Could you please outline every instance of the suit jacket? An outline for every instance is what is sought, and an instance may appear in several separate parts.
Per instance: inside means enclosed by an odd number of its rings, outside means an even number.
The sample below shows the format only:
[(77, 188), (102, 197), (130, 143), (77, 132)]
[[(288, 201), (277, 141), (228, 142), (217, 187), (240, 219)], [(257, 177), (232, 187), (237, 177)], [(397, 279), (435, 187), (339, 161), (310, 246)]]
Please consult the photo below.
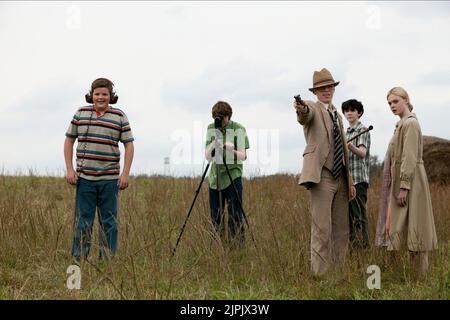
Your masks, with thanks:
[[(328, 157), (331, 150), (331, 144), (334, 144), (333, 126), (331, 121), (325, 121), (330, 119), (330, 115), (320, 103), (321, 102), (306, 101), (308, 113), (299, 112), (297, 120), (303, 127), (305, 139), (307, 144), (303, 153), (303, 167), (298, 184), (315, 183), (320, 183), (321, 172)], [(344, 154), (344, 162), (347, 181), (349, 182), (348, 188), (350, 193), (350, 187), (354, 185), (349, 170), (349, 157), (346, 137), (344, 132), (341, 114), (337, 114), (343, 146)]]

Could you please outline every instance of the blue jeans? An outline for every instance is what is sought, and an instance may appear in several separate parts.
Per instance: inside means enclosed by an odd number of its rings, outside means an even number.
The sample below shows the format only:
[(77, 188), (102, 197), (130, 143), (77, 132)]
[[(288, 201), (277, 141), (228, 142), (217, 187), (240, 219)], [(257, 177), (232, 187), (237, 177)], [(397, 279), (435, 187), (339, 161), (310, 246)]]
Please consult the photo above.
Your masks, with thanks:
[(244, 226), (243, 224), (244, 220), (243, 213), (239, 204), (239, 198), (242, 205), (242, 180), (240, 177), (233, 180), (233, 182), (237, 190), (238, 198), (237, 197), (232, 184), (226, 188), (222, 190), (222, 206), (223, 210), (222, 213), (220, 212), (219, 191), (214, 189), (209, 188), (209, 197), (211, 218), (215, 229), (220, 235), (223, 240), (224, 237), (224, 216), (223, 211), (225, 210), (225, 201), (227, 202), (228, 216), (228, 229), (229, 239), (235, 243), (237, 240), (238, 245), (242, 245), (245, 241)]
[(100, 258), (111, 256), (115, 254), (117, 246), (117, 223), (118, 201), (118, 191), (117, 180), (108, 180), (92, 181), (80, 178), (78, 183), (76, 195), (76, 204), (75, 233), (73, 238), (72, 255), (78, 261), (82, 258), (86, 258), (89, 254), (91, 246), (91, 238), (96, 209), (98, 208), (98, 217), (100, 226), (99, 231), (100, 253)]

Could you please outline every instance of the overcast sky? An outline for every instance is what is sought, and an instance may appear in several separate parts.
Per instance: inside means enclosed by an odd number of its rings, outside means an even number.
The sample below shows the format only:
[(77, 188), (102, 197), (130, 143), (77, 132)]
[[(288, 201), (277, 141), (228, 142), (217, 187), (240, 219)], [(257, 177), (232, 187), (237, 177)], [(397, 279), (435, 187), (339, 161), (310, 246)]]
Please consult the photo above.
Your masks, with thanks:
[(386, 102), (386, 92), (394, 86), (403, 86), (409, 93), (424, 134), (450, 139), (450, 2), (334, 2), (238, 2), (188, 2), (117, 2), (15, 2), (1, 1), (0, 6), (0, 123), (2, 142), (0, 165), (4, 173), (25, 173), (30, 169), (41, 174), (63, 174), (65, 169), (63, 154), (64, 134), (75, 111), (84, 104), (84, 96), (93, 80), (99, 77), (108, 77), (114, 82), (119, 98), (118, 106), (128, 115), (135, 139), (135, 158), (131, 173), (164, 173), (163, 157), (171, 157), (170, 172), (179, 175), (201, 174), (203, 161), (202, 156), (206, 127), (211, 121), (211, 108), (218, 99), (228, 101), (233, 108), (233, 119), (246, 127), (250, 137), (249, 157), (244, 165), (246, 174), (285, 172), (296, 173), (300, 172), (305, 139), (292, 106), (293, 96), (300, 93), (304, 99), (315, 99), (307, 89), (312, 86), (312, 73), (326, 66), (340, 84), (337, 88), (333, 103), (339, 110), (342, 102), (353, 97), (363, 102), (366, 111), (361, 122), (373, 125), (371, 153), (382, 159), (398, 118), (392, 115)]

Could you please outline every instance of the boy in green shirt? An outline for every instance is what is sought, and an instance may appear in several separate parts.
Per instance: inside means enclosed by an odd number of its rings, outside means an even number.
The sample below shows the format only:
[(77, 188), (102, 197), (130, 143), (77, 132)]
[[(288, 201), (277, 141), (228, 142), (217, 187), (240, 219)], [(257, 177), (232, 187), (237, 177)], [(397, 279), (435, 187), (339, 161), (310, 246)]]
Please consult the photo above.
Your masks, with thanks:
[[(205, 156), (208, 161), (212, 160), (210, 172), (208, 176), (209, 188), (209, 197), (211, 217), (215, 229), (220, 235), (223, 240), (225, 238), (224, 217), (223, 209), (226, 201), (228, 210), (228, 231), (229, 239), (233, 243), (237, 242), (239, 245), (243, 245), (245, 240), (243, 223), (244, 215), (241, 208), (242, 202), (242, 178), (243, 162), (247, 157), (246, 151), (249, 147), (249, 142), (245, 127), (238, 123), (231, 120), (232, 112), (231, 106), (227, 102), (219, 101), (212, 107), (212, 117), (219, 120), (219, 128), (216, 129), (215, 123), (211, 123), (208, 127), (207, 131)], [(232, 181), (230, 180), (223, 159), (228, 167)], [(232, 182), (236, 188), (233, 188)]]

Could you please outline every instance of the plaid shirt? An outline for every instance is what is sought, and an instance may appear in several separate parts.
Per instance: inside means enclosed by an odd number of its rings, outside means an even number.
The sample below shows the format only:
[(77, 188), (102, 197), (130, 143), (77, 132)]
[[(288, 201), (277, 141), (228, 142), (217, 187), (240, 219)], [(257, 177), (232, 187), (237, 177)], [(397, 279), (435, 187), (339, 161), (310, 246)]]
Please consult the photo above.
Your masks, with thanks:
[[(360, 159), (359, 157), (349, 150), (349, 167), (354, 183), (355, 184), (363, 182), (369, 183), (369, 161), (370, 157), (369, 153), (370, 149), (370, 134), (371, 133), (367, 132), (350, 142), (357, 147), (364, 145), (367, 151), (365, 159)], [(358, 121), (357, 125), (353, 128), (349, 127), (346, 133), (347, 140), (349, 140), (367, 128), (362, 125), (362, 123)]]

